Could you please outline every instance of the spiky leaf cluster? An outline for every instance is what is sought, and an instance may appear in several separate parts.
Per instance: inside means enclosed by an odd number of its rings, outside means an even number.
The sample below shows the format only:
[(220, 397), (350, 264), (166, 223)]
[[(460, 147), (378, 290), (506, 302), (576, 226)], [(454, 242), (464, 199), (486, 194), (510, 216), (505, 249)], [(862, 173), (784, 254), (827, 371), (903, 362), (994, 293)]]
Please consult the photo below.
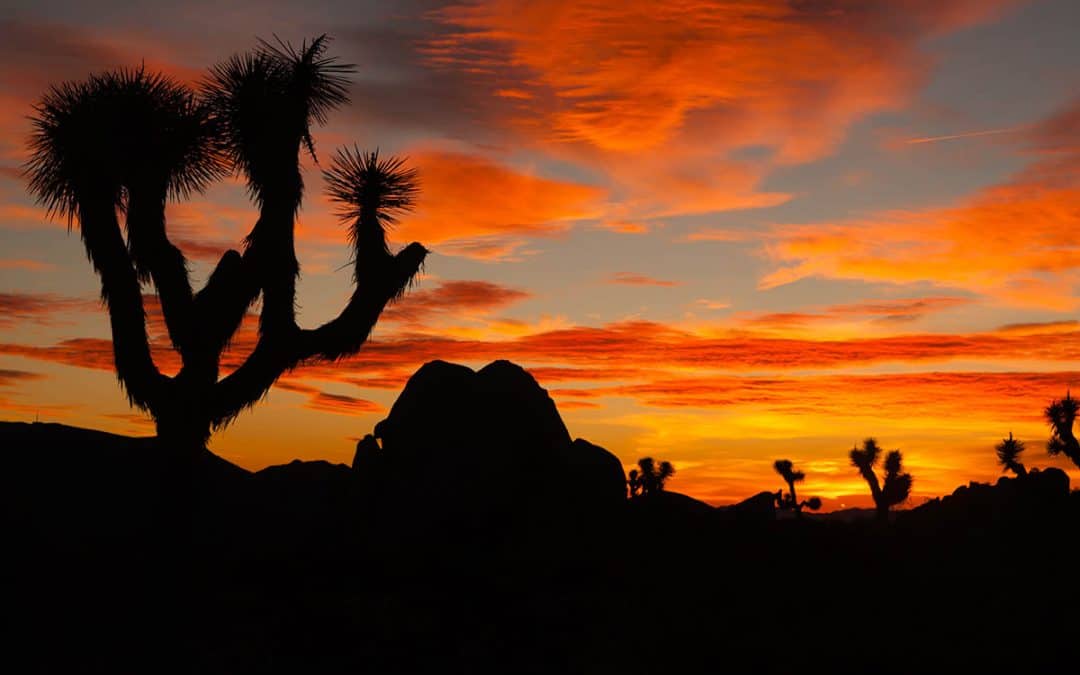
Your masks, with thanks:
[(1025, 444), (1020, 440), (1014, 438), (1010, 431), (1009, 437), (997, 444), (995, 448), (999, 464), (1002, 466), (1003, 470), (1009, 470), (1019, 474), (1024, 472), (1023, 465), (1020, 461), (1020, 457), (1025, 449)]
[(792, 462), (789, 460), (784, 459), (774, 461), (774, 470), (789, 484), (802, 481), (806, 478), (804, 472), (795, 470)]
[[(332, 167), (324, 173), (328, 193), (338, 207), (338, 215), (347, 222), (371, 217), (380, 228), (384, 231), (397, 222), (399, 217), (413, 208), (414, 200), (419, 190), (418, 175), (415, 168), (406, 168), (404, 158), (394, 157), (380, 157), (378, 149), (367, 153), (355, 147), (339, 149), (335, 155)], [(355, 240), (361, 237), (355, 230), (352, 235)]]
[(646, 457), (638, 460), (638, 469), (630, 471), (629, 478), (632, 497), (638, 489), (643, 495), (655, 494), (663, 491), (666, 483), (676, 472), (674, 467), (669, 461), (662, 461), (658, 465), (652, 457)]
[(1075, 436), (1073, 432), (1073, 426), (1080, 408), (1080, 402), (1071, 397), (1071, 393), (1067, 393), (1065, 398), (1053, 401), (1044, 411), (1044, 415), (1051, 428), (1051, 437), (1047, 443), (1047, 450), (1050, 455), (1058, 455), (1063, 453), (1069, 456), (1077, 453)]
[(881, 450), (879, 446), (874, 438), (868, 438), (864, 440), (863, 448), (854, 448), (850, 451), (849, 455), (852, 465), (864, 473), (871, 470), (876, 466)]
[(355, 67), (324, 55), (330, 40), (324, 35), (297, 47), (279, 40), (275, 44), (262, 40), (254, 51), (235, 56), (213, 67), (202, 87), (220, 125), (222, 147), (235, 168), (246, 177), (251, 194), (261, 204), (273, 190), (281, 189), (283, 180), (300, 181), (295, 164), (295, 154), (302, 142), (314, 157), (315, 151), (311, 131), (312, 124), (324, 124), (330, 111), (348, 101), (348, 75)]
[(80, 198), (109, 199), (122, 208), (128, 192), (141, 185), (179, 199), (201, 190), (224, 174), (225, 166), (213, 143), (215, 128), (209, 111), (192, 90), (166, 76), (140, 68), (104, 72), (78, 82), (68, 82), (52, 87), (36, 106), (30, 143), (31, 158), (25, 167), (31, 192), (50, 214), (68, 218), (68, 223), (76, 215)]
[(903, 472), (902, 459), (902, 453), (898, 450), (892, 450), (886, 456), (884, 467), (886, 474), (882, 486), (882, 497), (885, 505), (892, 506), (902, 503), (909, 497), (913, 482), (912, 475)]

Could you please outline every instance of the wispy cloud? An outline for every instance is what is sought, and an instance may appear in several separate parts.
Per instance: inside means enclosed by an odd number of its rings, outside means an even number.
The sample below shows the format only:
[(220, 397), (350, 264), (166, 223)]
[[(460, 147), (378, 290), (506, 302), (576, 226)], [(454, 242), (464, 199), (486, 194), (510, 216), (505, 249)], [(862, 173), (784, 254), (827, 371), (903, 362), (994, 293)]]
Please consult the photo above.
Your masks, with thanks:
[(913, 145), (987, 136), (998, 135), (1012, 133), (1024, 130), (1027, 127), (1019, 126), (1015, 127), (962, 132), (954, 134), (926, 137), (906, 139), (904, 143), (909, 145)]

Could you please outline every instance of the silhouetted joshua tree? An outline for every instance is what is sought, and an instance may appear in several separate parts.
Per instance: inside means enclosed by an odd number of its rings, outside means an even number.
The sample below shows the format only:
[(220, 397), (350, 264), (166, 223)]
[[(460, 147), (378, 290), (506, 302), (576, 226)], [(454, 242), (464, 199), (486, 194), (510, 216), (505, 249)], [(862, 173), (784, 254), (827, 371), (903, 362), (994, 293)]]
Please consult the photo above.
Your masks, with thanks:
[(1021, 441), (1014, 438), (1010, 431), (1008, 438), (1003, 440), (995, 446), (997, 456), (999, 464), (1003, 467), (1003, 471), (1011, 471), (1018, 477), (1025, 477), (1028, 473), (1023, 463), (1018, 460), (1025, 449), (1025, 444)]
[(655, 494), (663, 491), (666, 483), (675, 473), (673, 465), (667, 461), (662, 461), (658, 466), (650, 456), (638, 460), (638, 469), (632, 469), (628, 475), (628, 484), (631, 498)]
[(888, 452), (884, 461), (885, 477), (883, 483), (879, 483), (875, 468), (881, 453), (881, 449), (874, 438), (866, 438), (862, 448), (853, 448), (849, 455), (853, 466), (857, 468), (868, 484), (875, 503), (878, 519), (887, 520), (890, 508), (903, 502), (909, 497), (913, 481), (912, 475), (903, 472), (902, 461), (902, 454), (898, 449)]
[(801, 516), (803, 508), (808, 508), (812, 510), (817, 510), (821, 508), (821, 500), (817, 496), (799, 503), (797, 496), (795, 483), (805, 480), (805, 473), (795, 470), (793, 463), (789, 460), (784, 459), (774, 461), (774, 468), (787, 484), (790, 491), (785, 496), (782, 489), (776, 492), (776, 504), (778, 509), (785, 510), (794, 510), (797, 515)]
[[(325, 55), (329, 38), (322, 36), (298, 46), (261, 42), (254, 50), (214, 66), (196, 91), (167, 77), (139, 69), (109, 72), (52, 87), (35, 108), (27, 174), (30, 190), (49, 212), (77, 223), (91, 263), (101, 279), (102, 294), (111, 322), (116, 373), (132, 404), (151, 413), (164, 446), (188, 457), (202, 450), (211, 433), (260, 400), (282, 374), (308, 361), (333, 361), (356, 352), (366, 340), (384, 307), (407, 289), (425, 260), (426, 248), (415, 242), (393, 255), (386, 242), (386, 228), (410, 208), (417, 189), (416, 175), (399, 160), (351, 149), (339, 150), (325, 175), (331, 199), (338, 204), (352, 244), (354, 292), (339, 316), (315, 329), (297, 326), (295, 287), (300, 268), (294, 249), (294, 227), (304, 188), (300, 163), (302, 147), (315, 158), (312, 125), (325, 123), (330, 112), (348, 101), (346, 76), (354, 68)], [(165, 201), (186, 198), (231, 173), (242, 175), (259, 215), (240, 252), (227, 250), (200, 291), (192, 290), (184, 255), (168, 238)], [(151, 358), (142, 288), (147, 283), (156, 288), (168, 335), (183, 364), (175, 376), (164, 375)], [(256, 346), (241, 366), (219, 378), (221, 355), (260, 293), (262, 301)]]
[(1063, 454), (1080, 468), (1080, 443), (1073, 431), (1073, 425), (1080, 407), (1076, 399), (1071, 398), (1071, 393), (1067, 391), (1066, 398), (1055, 400), (1045, 409), (1044, 414), (1051, 428), (1051, 437), (1047, 443), (1047, 452), (1053, 456)]

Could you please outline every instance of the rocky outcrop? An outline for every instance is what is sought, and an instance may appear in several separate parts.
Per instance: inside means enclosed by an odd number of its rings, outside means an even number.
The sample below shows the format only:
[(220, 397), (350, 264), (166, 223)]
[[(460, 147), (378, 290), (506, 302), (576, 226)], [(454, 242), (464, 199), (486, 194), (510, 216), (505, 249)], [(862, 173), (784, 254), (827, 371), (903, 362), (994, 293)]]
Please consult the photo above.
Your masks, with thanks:
[(455, 528), (467, 523), (477, 531), (496, 532), (513, 522), (540, 523), (546, 527), (571, 515), (576, 520), (587, 520), (593, 514), (621, 507), (625, 500), (625, 478), (619, 459), (604, 449), (580, 439), (573, 441), (550, 396), (526, 370), (508, 361), (496, 361), (477, 371), (441, 360), (425, 364), (412, 376), (386, 418), (376, 425), (372, 434), (360, 440), (352, 467), (380, 512), (373, 517), (393, 521), (403, 528), (438, 529), (453, 524)]
[(955, 523), (962, 523), (969, 526), (998, 523), (1005, 521), (1053, 518), (1067, 509), (1070, 491), (1070, 480), (1065, 472), (1055, 467), (1040, 470), (1035, 469), (1024, 475), (1013, 478), (1001, 477), (995, 485), (974, 482), (959, 487), (950, 495), (934, 499), (902, 515), (905, 520), (940, 527)]

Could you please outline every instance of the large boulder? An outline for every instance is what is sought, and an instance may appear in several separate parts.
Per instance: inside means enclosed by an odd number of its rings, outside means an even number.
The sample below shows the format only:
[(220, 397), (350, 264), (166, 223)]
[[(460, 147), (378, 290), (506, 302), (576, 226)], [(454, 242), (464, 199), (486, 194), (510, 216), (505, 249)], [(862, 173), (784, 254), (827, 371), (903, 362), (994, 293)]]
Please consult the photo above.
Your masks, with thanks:
[(477, 370), (437, 360), (426, 364), (412, 376), (386, 418), (376, 425), (372, 434), (359, 441), (353, 469), (377, 520), (415, 533), (439, 531), (447, 536), (462, 537), (462, 527), (479, 537), (537, 527), (549, 528), (555, 520), (563, 524), (570, 515), (578, 522), (622, 506), (625, 500), (625, 476), (616, 456), (584, 440), (573, 441), (550, 396), (525, 369), (502, 359)]

